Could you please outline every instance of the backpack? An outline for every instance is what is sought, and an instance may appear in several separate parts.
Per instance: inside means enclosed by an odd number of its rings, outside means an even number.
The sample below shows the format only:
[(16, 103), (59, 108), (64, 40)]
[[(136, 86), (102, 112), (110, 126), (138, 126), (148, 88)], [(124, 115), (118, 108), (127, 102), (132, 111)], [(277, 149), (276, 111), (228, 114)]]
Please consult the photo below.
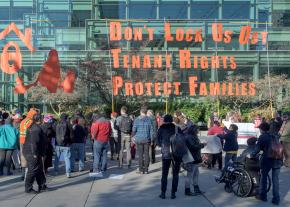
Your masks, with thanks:
[(268, 157), (275, 160), (283, 160), (283, 145), (279, 142), (279, 138), (276, 136), (272, 136), (272, 138), (268, 153)]
[(174, 157), (181, 158), (186, 154), (188, 149), (187, 148), (184, 135), (178, 131), (178, 129), (176, 126), (175, 130), (175, 134), (170, 137), (172, 153)]
[(120, 124), (119, 123), (119, 128), (122, 133), (129, 134), (132, 132), (133, 123), (132, 119), (128, 116), (122, 116)]
[(68, 144), (67, 141), (68, 136), (69, 132), (69, 130), (68, 126), (66, 122), (59, 122), (56, 126), (56, 139), (57, 145), (64, 145)]

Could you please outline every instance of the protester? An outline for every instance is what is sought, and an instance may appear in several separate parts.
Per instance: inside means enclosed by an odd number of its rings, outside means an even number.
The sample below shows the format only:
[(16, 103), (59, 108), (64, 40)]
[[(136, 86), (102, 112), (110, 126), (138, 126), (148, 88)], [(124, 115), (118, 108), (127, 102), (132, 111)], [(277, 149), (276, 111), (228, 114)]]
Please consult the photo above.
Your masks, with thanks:
[(278, 112), (277, 114), (276, 112), (275, 117), (276, 118), (271, 119), (270, 122), (270, 128), (269, 133), (275, 135), (275, 136), (279, 136), (279, 132), (283, 123), (283, 121)]
[(13, 117), (12, 115), (13, 122), (13, 126), (18, 130), (20, 130), (20, 124), (22, 120), (22, 116), (20, 110), (16, 110), (16, 113)]
[(248, 172), (252, 179), (253, 186), (249, 195), (252, 196), (254, 196), (258, 194), (259, 192), (260, 174), (259, 159), (257, 158), (249, 159), (248, 157), (252, 155), (252, 153), (256, 151), (257, 146), (256, 141), (257, 143), (257, 139), (256, 137), (252, 137), (247, 140), (247, 147), (237, 159), (239, 162), (243, 163), (246, 170)]
[(238, 126), (234, 124), (231, 124), (228, 131), (223, 135), (221, 134), (217, 135), (225, 141), (224, 143), (223, 150), (224, 150), (226, 154), (225, 153), (224, 167), (225, 165), (224, 169), (227, 169), (228, 166), (231, 161), (233, 162), (236, 161), (239, 147), (237, 139), (238, 135), (237, 130), (238, 130)]
[(118, 161), (119, 159), (119, 154), (120, 150), (119, 149), (120, 141), (120, 137), (117, 129), (116, 122), (117, 114), (116, 112), (112, 112), (111, 115), (111, 121), (110, 119), (111, 125), (112, 133), (110, 137), (110, 146), (111, 156), (111, 160), (115, 160), (114, 159), (115, 156)]
[(283, 116), (283, 123), (279, 132), (279, 133), (281, 136), (281, 140), (283, 145), (284, 153), (284, 164), (286, 167), (290, 167), (290, 126), (289, 113), (285, 113)]
[(45, 173), (47, 173), (49, 167), (52, 167), (53, 148), (52, 143), (53, 137), (54, 139), (56, 135), (55, 130), (53, 124), (54, 124), (53, 117), (52, 115), (48, 114), (49, 115), (44, 115), (43, 122), (42, 127), (41, 125), (44, 134), (45, 146), (44, 166)]
[(260, 125), (263, 121), (262, 116), (259, 114), (258, 113), (253, 122), (254, 123), (254, 127), (256, 132), (256, 137), (258, 138), (260, 135), (260, 131), (259, 127)]
[(4, 125), (0, 126), (0, 176), (4, 176), (4, 171), (3, 169), (5, 165), (7, 169), (7, 171), (6, 175), (12, 175), (12, 172), (10, 171), (12, 158), (13, 151), (18, 148), (19, 142), (19, 131), (15, 128), (12, 125), (12, 120), (9, 118), (7, 118)]
[(213, 112), (210, 116), (208, 120), (208, 128), (210, 128), (214, 125), (214, 121), (219, 121), (218, 113), (217, 112)]
[(80, 172), (84, 170), (85, 166), (84, 156), (85, 154), (84, 149), (85, 151), (85, 143), (86, 133), (84, 128), (78, 123), (78, 119), (75, 118), (73, 121), (72, 131), (73, 135), (73, 141), (71, 147), (71, 169), (72, 173), (74, 170), (74, 166), (75, 160), (78, 160), (78, 166), (79, 164), (78, 171)]
[(22, 180), (26, 179), (25, 178), (25, 173), (27, 170), (27, 163), (22, 151), (23, 151), (23, 145), (25, 141), (26, 137), (26, 135), (28, 128), (32, 125), (33, 121), (32, 119), (34, 115), (35, 115), (38, 113), (36, 109), (32, 108), (28, 111), (28, 112), (26, 117), (21, 121), (20, 126), (20, 136), (19, 140), (20, 144), (20, 156), (22, 171)]
[(144, 107), (142, 107), (140, 111), (140, 116), (136, 119), (135, 120), (133, 126), (132, 134), (134, 138), (134, 142), (136, 142), (137, 146), (137, 151), (139, 158), (139, 170), (136, 172), (139, 174), (143, 173), (144, 174), (148, 174), (149, 162), (149, 147), (151, 144), (152, 139), (153, 141), (153, 125), (151, 119), (146, 115), (148, 110)]
[(156, 115), (156, 119), (158, 127), (159, 130), (160, 127), (163, 123), (163, 116), (161, 112), (157, 112)]
[(151, 145), (149, 151), (151, 163), (154, 164), (156, 162), (155, 155), (156, 152), (155, 151), (156, 146), (157, 132), (157, 126), (158, 128), (157, 123), (156, 118), (155, 118), (153, 110), (148, 110), (147, 112), (147, 116), (151, 119), (153, 128), (153, 138), (151, 142)]
[[(193, 158), (193, 162), (187, 163), (186, 163), (184, 167), (187, 171), (187, 175), (185, 181), (185, 195), (188, 196), (193, 196), (198, 195), (203, 193), (200, 189), (198, 184), (199, 174), (199, 165), (202, 161), (201, 153), (201, 149), (206, 145), (201, 143), (198, 137), (199, 128), (195, 125), (189, 127), (186, 135), (185, 136), (186, 145), (191, 154)], [(193, 193), (189, 190), (192, 183), (194, 188), (194, 193)]]
[(119, 131), (119, 133), (121, 137), (120, 150), (119, 163), (119, 167), (122, 168), (123, 166), (124, 159), (123, 157), (124, 149), (126, 149), (126, 163), (128, 168), (132, 167), (131, 166), (132, 159), (131, 154), (131, 136), (133, 124), (133, 120), (131, 119), (127, 113), (128, 111), (127, 107), (123, 106), (120, 111), (121, 115), (117, 118), (116, 122), (116, 126)]
[(279, 179), (280, 169), (283, 163), (282, 161), (283, 160), (270, 158), (270, 154), (269, 154), (273, 139), (275, 139), (275, 137), (269, 133), (269, 131), (270, 127), (268, 123), (265, 122), (260, 124), (259, 128), (261, 132), (261, 134), (258, 140), (257, 146), (255, 151), (251, 154), (251, 157), (255, 157), (260, 151), (264, 151), (263, 152), (260, 163), (261, 165), (261, 175), (259, 191), (259, 195), (256, 196), (257, 199), (266, 202), (267, 200), (267, 177), (270, 171), (272, 170), (272, 184), (273, 196), (272, 203), (276, 205), (279, 205), (280, 201), (279, 188)]
[(111, 125), (110, 121), (106, 119), (104, 114), (100, 114), (100, 118), (99, 118), (92, 124), (91, 131), (91, 137), (94, 141), (94, 147), (93, 149), (94, 153), (93, 172), (102, 174), (106, 171), (107, 165), (107, 154), (109, 146), (108, 142), (112, 132)]
[[(164, 118), (163, 123), (158, 130), (157, 135), (157, 143), (160, 148), (161, 146), (162, 160), (162, 168), (161, 189), (161, 193), (159, 197), (162, 199), (166, 199), (167, 181), (168, 175), (171, 164), (172, 164), (172, 172), (173, 176), (172, 181), (171, 198), (175, 200), (176, 196), (175, 193), (177, 192), (179, 176), (180, 167), (182, 160), (183, 159), (178, 158), (171, 154), (170, 146), (171, 144), (171, 139), (170, 141), (171, 136), (175, 134), (176, 128), (176, 127), (173, 123), (173, 119), (171, 115), (165, 115)], [(181, 129), (177, 127), (177, 129), (181, 134)]]
[(224, 128), (219, 125), (221, 124), (217, 121), (214, 121), (214, 125), (208, 130), (208, 134), (207, 141), (206, 139), (207, 144), (203, 150), (202, 149), (202, 153), (206, 153), (208, 156), (208, 162), (207, 160), (208, 168), (210, 169), (214, 167), (216, 163), (217, 160), (218, 162), (218, 166), (219, 170), (222, 170), (222, 146), (221, 139), (216, 135), (220, 134), (224, 134)]
[(54, 169), (56, 174), (58, 174), (59, 170), (59, 161), (62, 154), (65, 162), (65, 169), (67, 178), (71, 178), (71, 145), (73, 140), (73, 136), (72, 127), (68, 121), (68, 115), (66, 114), (61, 114), (60, 119), (56, 126), (56, 141), (55, 152), (56, 154), (54, 164)]
[(43, 162), (43, 158), (45, 154), (45, 145), (44, 134), (41, 128), (41, 114), (37, 114), (33, 116), (33, 122), (32, 124), (27, 131), (27, 135), (23, 146), (23, 154), (27, 161), (28, 170), (27, 175), (25, 182), (25, 192), (34, 194), (37, 193), (33, 188), (33, 184), (35, 179), (36, 179), (38, 186), (38, 192), (43, 191), (47, 190), (45, 174), (44, 175)]

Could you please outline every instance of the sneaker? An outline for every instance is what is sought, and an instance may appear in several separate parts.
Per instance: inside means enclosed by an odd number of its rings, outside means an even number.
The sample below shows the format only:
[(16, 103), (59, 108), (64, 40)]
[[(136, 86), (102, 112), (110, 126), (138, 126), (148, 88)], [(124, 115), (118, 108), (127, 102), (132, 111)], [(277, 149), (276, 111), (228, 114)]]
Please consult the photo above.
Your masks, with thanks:
[(166, 197), (165, 193), (163, 192), (158, 196), (162, 199), (165, 199)]
[(137, 169), (136, 174), (143, 174), (143, 171), (138, 170)]
[(279, 201), (276, 201), (272, 200), (272, 204), (275, 205), (279, 205)]
[(256, 195), (255, 198), (258, 200), (265, 202), (267, 202), (267, 198), (261, 197), (260, 195)]
[(30, 190), (26, 191), (25, 192), (25, 193), (30, 194), (38, 194), (38, 192), (33, 189)]
[(48, 185), (44, 185), (41, 187), (42, 186), (38, 186), (38, 192), (46, 192), (50, 190), (51, 189), (46, 186)]
[(146, 172), (145, 170), (143, 174), (149, 174), (149, 173), (148, 169)]
[(13, 173), (9, 171), (8, 173), (7, 171), (7, 176), (9, 176), (13, 175)]
[(194, 186), (194, 194), (199, 195), (204, 193), (206, 192), (201, 191), (198, 185)]
[(71, 174), (69, 173), (66, 174), (67, 178), (71, 178)]
[(176, 197), (175, 193), (171, 193), (171, 199), (175, 199)]

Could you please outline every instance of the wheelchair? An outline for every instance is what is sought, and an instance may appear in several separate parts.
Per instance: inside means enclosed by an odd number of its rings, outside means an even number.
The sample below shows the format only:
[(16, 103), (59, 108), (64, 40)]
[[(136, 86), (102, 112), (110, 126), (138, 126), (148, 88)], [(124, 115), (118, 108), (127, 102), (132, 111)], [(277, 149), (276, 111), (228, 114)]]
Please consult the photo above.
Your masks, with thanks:
[[(240, 162), (233, 162), (232, 165), (228, 166), (224, 171), (221, 177), (220, 178), (216, 178), (217, 183), (225, 183), (225, 185), (224, 190), (229, 193), (233, 192), (236, 196), (241, 197), (246, 197), (250, 196), (250, 195), (254, 189), (254, 183), (260, 182), (250, 175), (250, 174), (246, 169), (245, 164)], [(267, 192), (270, 190), (271, 186), (271, 180), (269, 175), (268, 174), (267, 181), (268, 179), (267, 186)]]

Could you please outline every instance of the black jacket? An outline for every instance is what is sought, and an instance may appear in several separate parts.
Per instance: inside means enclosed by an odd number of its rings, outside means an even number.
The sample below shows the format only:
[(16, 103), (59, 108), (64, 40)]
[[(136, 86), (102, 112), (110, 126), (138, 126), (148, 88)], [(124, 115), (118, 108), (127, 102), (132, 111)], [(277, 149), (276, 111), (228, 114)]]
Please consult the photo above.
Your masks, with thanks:
[(62, 146), (66, 147), (70, 146), (73, 142), (73, 138), (72, 126), (65, 120), (61, 120), (56, 126), (56, 145), (58, 146)]
[(201, 163), (202, 161), (201, 153), (201, 149), (204, 147), (204, 144), (201, 144), (199, 138), (189, 134), (188, 134), (185, 136), (186, 144), (194, 159), (194, 164)]
[[(170, 140), (171, 136), (175, 134), (175, 132), (176, 126), (172, 123), (165, 123), (161, 125), (157, 132), (157, 145), (161, 147), (162, 159), (171, 159), (170, 146), (171, 141)], [(180, 128), (178, 128), (179, 133), (182, 133)]]
[(277, 168), (281, 168), (282, 164), (283, 166), (283, 161), (281, 160), (275, 160), (268, 157), (268, 153), (271, 146), (272, 139), (275, 138), (270, 133), (266, 132), (267, 133), (262, 133), (259, 138), (257, 144), (255, 151), (251, 154), (251, 157), (255, 157), (260, 151), (264, 151), (263, 152), (260, 162), (261, 168), (266, 167)]
[(29, 158), (35, 156), (39, 157), (45, 155), (45, 140), (43, 131), (40, 125), (34, 124), (32, 124), (30, 128), (27, 131), (27, 133), (24, 145), (23, 146), (23, 153), (25, 158)]
[(74, 138), (73, 143), (84, 143), (85, 141), (86, 133), (84, 128), (80, 125), (77, 124), (72, 127), (73, 135)]

